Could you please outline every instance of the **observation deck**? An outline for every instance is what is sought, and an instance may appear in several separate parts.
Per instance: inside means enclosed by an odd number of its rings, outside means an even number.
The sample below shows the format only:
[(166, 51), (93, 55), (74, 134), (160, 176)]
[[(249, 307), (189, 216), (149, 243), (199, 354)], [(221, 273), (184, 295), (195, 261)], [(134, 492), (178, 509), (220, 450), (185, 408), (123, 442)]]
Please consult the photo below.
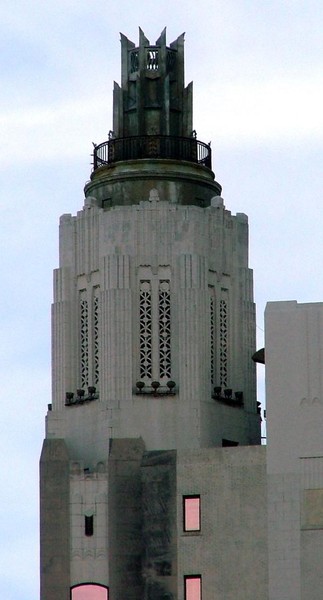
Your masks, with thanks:
[(112, 138), (107, 141), (95, 146), (93, 156), (93, 170), (95, 171), (101, 167), (124, 161), (143, 159), (166, 159), (181, 160), (195, 163), (211, 169), (211, 147), (193, 137), (184, 137), (161, 135), (143, 135), (120, 138)]

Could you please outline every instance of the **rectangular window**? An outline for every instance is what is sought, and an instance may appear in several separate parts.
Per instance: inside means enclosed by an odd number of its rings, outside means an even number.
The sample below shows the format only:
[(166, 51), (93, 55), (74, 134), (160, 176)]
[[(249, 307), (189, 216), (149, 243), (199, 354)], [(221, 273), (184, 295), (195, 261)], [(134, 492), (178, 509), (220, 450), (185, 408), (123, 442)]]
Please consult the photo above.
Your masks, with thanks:
[(93, 515), (89, 516), (86, 516), (85, 514), (85, 535), (89, 537), (92, 536), (93, 536), (94, 529), (93, 524)]
[(201, 589), (201, 575), (189, 575), (184, 577), (184, 585), (185, 597), (184, 595), (185, 600), (202, 600)]
[(201, 527), (201, 518), (200, 495), (196, 495), (192, 496), (183, 496), (183, 517), (184, 531), (188, 532), (193, 531), (200, 531)]

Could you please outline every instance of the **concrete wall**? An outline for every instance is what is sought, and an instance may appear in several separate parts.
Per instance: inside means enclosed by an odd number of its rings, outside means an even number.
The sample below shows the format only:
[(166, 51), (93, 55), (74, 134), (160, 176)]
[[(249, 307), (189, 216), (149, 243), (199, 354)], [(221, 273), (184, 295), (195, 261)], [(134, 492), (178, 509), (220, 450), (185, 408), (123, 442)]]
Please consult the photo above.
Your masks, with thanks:
[(294, 302), (268, 303), (266, 310), (266, 365), (267, 431), (268, 440), (267, 453), (268, 494), (269, 600), (308, 600), (320, 597), (322, 586), (323, 548), (323, 354), (323, 304), (298, 304)]
[(145, 452), (141, 467), (142, 491), (142, 562), (141, 566), (144, 589), (143, 599), (148, 600), (175, 600), (177, 596), (177, 560), (176, 495), (176, 451)]
[[(82, 582), (93, 582), (108, 585), (110, 572), (109, 568), (108, 551), (110, 537), (108, 525), (108, 474), (107, 461), (98, 462), (95, 466), (88, 467), (81, 461), (71, 461), (70, 466), (70, 538), (69, 542), (70, 550), (70, 580), (72, 585)], [(85, 517), (91, 517), (93, 521), (93, 535), (85, 535)]]
[[(177, 500), (178, 598), (184, 598), (184, 575), (200, 574), (202, 578), (202, 600), (249, 600), (253, 598), (260, 600), (268, 600), (267, 579), (267, 504), (266, 481), (266, 447), (259, 446), (189, 451), (177, 451)], [(183, 532), (183, 495), (201, 495), (201, 532)]]
[[(66, 214), (61, 220), (60, 267), (56, 272), (53, 315), (53, 410), (48, 415), (47, 436), (64, 437), (76, 453), (75, 458), (87, 459), (82, 440), (87, 438), (95, 456), (102, 454), (102, 441), (109, 437), (143, 437), (148, 449), (165, 449), (222, 445), (222, 437), (246, 444), (259, 442), (260, 431), (255, 398), (255, 372), (251, 357), (255, 347), (255, 323), (251, 272), (248, 267), (248, 226), (246, 215), (233, 216), (224, 208), (222, 199), (216, 198), (209, 208), (175, 205), (163, 198), (130, 206), (102, 210), (95, 206), (87, 207), (75, 217)], [(146, 278), (170, 280), (171, 296), (171, 378), (176, 382), (176, 396), (166, 397), (139, 396), (134, 393), (136, 381), (140, 380), (139, 361), (139, 281)], [(65, 392), (80, 388), (80, 358), (79, 291), (84, 290), (90, 305), (94, 289), (100, 288), (100, 333), (99, 346), (101, 411), (83, 406), (64, 408)], [(210, 293), (214, 296), (214, 386), (225, 380), (224, 386), (244, 393), (244, 408), (224, 405), (212, 399), (210, 319)], [(92, 317), (89, 313), (89, 385), (93, 385), (93, 346)], [(220, 302), (226, 298), (226, 323), (221, 325)], [(153, 308), (156, 340), (158, 329), (158, 316)], [(151, 378), (159, 380), (158, 371)], [(103, 421), (106, 433), (101, 432)], [(100, 420), (96, 426), (92, 418)]]
[(69, 494), (69, 456), (64, 440), (45, 440), (43, 446), (40, 462), (40, 585), (40, 600), (70, 600), (70, 517)]
[(109, 497), (108, 520), (109, 536), (108, 540), (109, 556), (109, 585), (111, 589), (111, 600), (143, 600), (143, 582), (141, 568), (141, 563), (143, 550), (142, 527), (142, 500), (140, 467), (144, 450), (143, 440), (124, 440), (112, 440), (111, 450), (109, 458)]

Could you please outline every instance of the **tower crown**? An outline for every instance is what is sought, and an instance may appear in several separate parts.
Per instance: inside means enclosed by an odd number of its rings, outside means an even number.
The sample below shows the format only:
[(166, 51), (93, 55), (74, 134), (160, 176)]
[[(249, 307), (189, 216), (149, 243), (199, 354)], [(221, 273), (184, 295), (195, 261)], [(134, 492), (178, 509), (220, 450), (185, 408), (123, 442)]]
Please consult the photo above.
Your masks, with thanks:
[[(144, 177), (147, 182), (147, 198), (151, 189), (156, 187), (163, 197), (167, 187), (175, 182), (177, 192), (171, 201), (175, 203), (197, 204), (201, 206), (208, 206), (210, 198), (221, 193), (221, 187), (214, 180), (214, 175), (211, 170), (211, 145), (197, 140), (192, 124), (193, 86), (192, 82), (185, 87), (184, 80), (184, 33), (168, 46), (166, 42), (166, 27), (153, 46), (140, 28), (138, 46), (121, 33), (121, 86), (114, 81), (113, 100), (113, 129), (109, 133), (109, 139), (94, 147), (92, 183), (85, 188), (85, 195), (94, 197), (107, 207), (129, 203), (126, 199), (129, 195), (125, 189), (128, 180), (131, 187), (132, 204), (138, 194), (133, 192), (136, 179)], [(181, 190), (183, 179), (194, 181), (194, 194)], [(119, 188), (122, 181), (123, 192), (122, 197)], [(140, 185), (140, 194), (144, 190)]]
[(121, 35), (122, 73), (121, 72), (122, 88), (115, 82), (114, 93), (114, 109), (113, 122), (114, 136), (123, 137), (143, 135), (161, 135), (187, 137), (192, 137), (192, 82), (185, 88), (184, 83), (184, 33), (167, 47), (166, 42), (166, 28), (162, 32), (155, 45), (151, 45), (140, 28), (138, 47), (125, 36)]
[(185, 88), (184, 83), (184, 33), (168, 46), (166, 44), (166, 27), (154, 45), (151, 45), (140, 28), (138, 47), (121, 33), (122, 63), (122, 87), (114, 82), (113, 113), (113, 126), (108, 143), (101, 144), (95, 153), (95, 167), (100, 166), (100, 160), (104, 159), (103, 153), (108, 145), (108, 162), (139, 158), (166, 158), (181, 159), (200, 163), (211, 168), (211, 151), (210, 146), (196, 140), (196, 134), (192, 130), (192, 82)]

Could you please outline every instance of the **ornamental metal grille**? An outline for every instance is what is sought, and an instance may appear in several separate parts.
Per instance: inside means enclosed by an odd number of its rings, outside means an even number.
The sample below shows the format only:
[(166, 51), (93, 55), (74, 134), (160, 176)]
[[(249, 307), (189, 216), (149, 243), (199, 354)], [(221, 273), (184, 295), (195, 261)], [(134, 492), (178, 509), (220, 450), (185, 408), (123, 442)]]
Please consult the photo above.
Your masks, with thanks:
[(170, 293), (170, 283), (166, 280), (159, 282), (159, 296), (158, 300), (159, 304), (159, 364), (160, 378), (171, 378), (171, 316)]
[(81, 379), (81, 385), (83, 389), (88, 385), (89, 369), (89, 350), (88, 327), (88, 304), (87, 300), (81, 294), (80, 299), (80, 357)]
[(159, 53), (157, 49), (153, 49), (151, 48), (147, 51), (146, 60), (146, 66), (147, 70), (152, 70), (154, 71), (158, 70), (159, 66)]
[(216, 374), (215, 341), (215, 301), (213, 295), (213, 291), (211, 291), (210, 300), (210, 361), (211, 383), (214, 386), (216, 382)]
[(99, 292), (99, 288), (96, 288), (94, 292), (93, 305), (93, 380), (96, 385), (99, 383), (99, 298), (98, 294)]
[(220, 385), (224, 387), (228, 386), (228, 304), (226, 300), (222, 299), (220, 301)]
[(140, 296), (139, 319), (140, 352), (140, 378), (152, 378), (152, 300), (151, 283), (148, 281), (140, 281)]

